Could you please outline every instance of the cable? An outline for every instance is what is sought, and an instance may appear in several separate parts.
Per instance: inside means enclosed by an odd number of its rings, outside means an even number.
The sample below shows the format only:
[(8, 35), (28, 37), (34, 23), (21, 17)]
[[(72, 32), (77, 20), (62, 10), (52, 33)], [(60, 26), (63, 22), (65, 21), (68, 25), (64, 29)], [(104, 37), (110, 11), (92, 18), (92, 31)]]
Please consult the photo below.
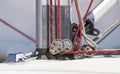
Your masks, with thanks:
[(60, 12), (61, 14), (60, 6), (60, 0), (58, 0), (58, 23), (56, 24), (58, 24), (57, 37), (59, 39), (61, 39), (61, 19), (60, 21), (61, 17), (61, 16)]
[(85, 28), (83, 24), (82, 28), (83, 27), (82, 33), (87, 44), (94, 48), (97, 48), (97, 44), (91, 39), (86, 35)]
[(91, 0), (87, 10), (83, 18), (84, 22), (86, 20), (91, 7), (93, 3), (93, 0)]
[(53, 2), (54, 1), (50, 0), (50, 10), (49, 14), (50, 18), (49, 16), (50, 24), (50, 41), (52, 44), (53, 38), (53, 9), (52, 4)]
[[(98, 47), (97, 46), (97, 45), (93, 40), (88, 37), (87, 36), (86, 34), (84, 25), (82, 25), (83, 31), (82, 29), (82, 33), (86, 42), (86, 43), (94, 48)], [(93, 3), (93, 0), (91, 0), (91, 1), (86, 12), (86, 13), (83, 18), (84, 22), (87, 18), (87, 16)]]
[(36, 40), (35, 40), (31, 37), (24, 33), (18, 29), (14, 27), (7, 22), (1, 19), (0, 20), (3, 24), (4, 22), (4, 26), (5, 25), (17, 32), (31, 41), (35, 43), (36, 43)]
[(104, 49), (100, 50), (98, 49), (96, 50), (88, 50), (90, 51), (86, 50), (82, 50), (76, 51), (64, 52), (61, 54), (88, 54), (101, 55), (120, 55), (120, 50), (118, 49), (119, 50), (111, 49)]
[[(79, 23), (79, 27), (74, 37), (74, 41), (75, 41), (78, 35), (78, 34), (80, 30), (80, 39), (75, 49), (78, 49), (80, 46), (82, 39), (82, 35), (81, 35), (82, 33), (87, 44), (95, 48), (97, 47), (97, 44), (88, 37), (87, 36), (85, 30), (84, 23), (83, 25), (83, 20), (81, 19), (80, 10), (79, 9), (77, 0), (74, 0), (76, 9), (78, 15), (78, 19), (80, 24)], [(93, 1), (91, 1), (87, 11), (86, 14), (88, 14), (88, 12), (90, 9), (92, 2)], [(82, 26), (82, 27), (81, 28), (81, 26)], [(83, 30), (82, 31), (82, 29), (83, 29)]]
[(80, 10), (79, 11), (78, 1), (76, 0), (74, 0), (75, 5), (78, 17), (79, 25), (78, 29), (75, 35), (74, 40), (75, 41), (77, 37), (79, 32), (80, 32), (80, 39), (75, 49), (78, 49), (79, 48), (82, 41), (82, 27), (83, 23)]

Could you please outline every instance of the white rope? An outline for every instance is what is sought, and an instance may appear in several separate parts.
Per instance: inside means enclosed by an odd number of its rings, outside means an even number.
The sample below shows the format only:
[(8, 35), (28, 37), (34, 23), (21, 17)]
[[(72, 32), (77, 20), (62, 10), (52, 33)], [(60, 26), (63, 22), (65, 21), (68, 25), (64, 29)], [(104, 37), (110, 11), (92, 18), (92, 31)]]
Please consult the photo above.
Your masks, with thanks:
[(82, 28), (82, 33), (87, 44), (95, 48), (97, 48), (97, 44), (91, 39), (86, 35), (85, 28), (83, 24), (82, 26), (83, 30)]

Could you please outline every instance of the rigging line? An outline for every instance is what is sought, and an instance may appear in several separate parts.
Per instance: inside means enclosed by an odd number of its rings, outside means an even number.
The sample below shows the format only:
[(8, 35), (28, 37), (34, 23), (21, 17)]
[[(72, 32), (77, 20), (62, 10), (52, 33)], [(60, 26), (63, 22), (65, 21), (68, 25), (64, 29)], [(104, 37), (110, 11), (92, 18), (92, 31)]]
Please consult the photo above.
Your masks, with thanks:
[(80, 39), (76, 47), (76, 48), (80, 48), (79, 47), (82, 41), (82, 26), (83, 24), (81, 14), (79, 9), (78, 2), (77, 0), (74, 0), (75, 5), (78, 17), (79, 25), (79, 27), (75, 35), (74, 40), (75, 41), (78, 35), (78, 34), (80, 30)]
[(71, 51), (69, 52), (65, 51), (61, 54), (88, 54), (101, 55), (120, 55), (120, 50), (118, 49), (114, 50), (116, 49), (104, 49), (100, 50), (98, 49), (96, 50), (88, 50), (90, 51), (86, 50), (81, 50), (75, 51)]
[[(85, 15), (84, 15), (83, 19), (85, 21), (87, 19), (87, 16), (93, 3), (93, 0), (91, 0), (90, 4), (89, 5)], [(74, 37), (74, 40), (76, 40), (77, 36), (80, 30), (80, 28), (79, 27)], [(77, 46), (77, 48), (81, 44), (82, 41), (80, 43), (80, 39)], [(79, 11), (79, 8), (77, 7), (77, 15), (78, 13), (81, 14), (79, 13), (80, 11)], [(82, 32), (80, 32), (81, 34)], [(79, 11), (79, 12), (78, 11)], [(78, 17), (79, 17), (79, 16)], [(80, 27), (80, 26), (79, 26)]]
[(50, 0), (50, 14), (49, 12), (50, 16), (49, 18), (50, 22), (50, 43), (52, 43), (53, 39), (53, 7), (52, 6), (53, 2), (54, 1)]
[(0, 22), (4, 23), (4, 25), (5, 25), (12, 29), (18, 33), (25, 37), (34, 43), (36, 43), (36, 40), (35, 40), (31, 37), (24, 33), (18, 29), (14, 27), (10, 24), (2, 19), (0, 19)]
[(86, 20), (91, 7), (93, 3), (93, 0), (91, 0), (87, 10), (83, 18), (84, 22)]
[(58, 27), (57, 25), (58, 31), (57, 29), (58, 34), (57, 32), (57, 38), (60, 39), (61, 39), (61, 11), (60, 4), (60, 0), (58, 0), (58, 15), (57, 13), (58, 17), (58, 22), (57, 20), (58, 23)]

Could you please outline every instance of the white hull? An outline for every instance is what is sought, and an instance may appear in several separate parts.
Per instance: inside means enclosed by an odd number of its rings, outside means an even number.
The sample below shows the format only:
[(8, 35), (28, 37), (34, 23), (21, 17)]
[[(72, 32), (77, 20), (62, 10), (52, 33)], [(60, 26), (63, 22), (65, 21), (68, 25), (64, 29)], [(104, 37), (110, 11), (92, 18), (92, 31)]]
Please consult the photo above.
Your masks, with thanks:
[(91, 58), (76, 60), (63, 61), (49, 60), (38, 60), (28, 61), (20, 63), (4, 63), (0, 64), (0, 73), (3, 74), (3, 73), (6, 74), (18, 74), (16, 73), (23, 74), (27, 73), (30, 74), (38, 74), (36, 73), (41, 74), (120, 74), (120, 58), (109, 58), (93, 57), (95, 58)]

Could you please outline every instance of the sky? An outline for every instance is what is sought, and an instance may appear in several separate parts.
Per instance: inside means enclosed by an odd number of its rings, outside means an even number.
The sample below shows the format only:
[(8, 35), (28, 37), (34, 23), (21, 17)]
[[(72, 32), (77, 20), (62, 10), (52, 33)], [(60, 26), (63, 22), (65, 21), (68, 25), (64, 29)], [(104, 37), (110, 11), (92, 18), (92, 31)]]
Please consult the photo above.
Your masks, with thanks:
[[(27, 34), (35, 39), (36, 37), (36, 25), (35, 23), (36, 19), (35, 15), (36, 11), (35, 4), (35, 0), (0, 0), (0, 18), (1, 18), (8, 22), (14, 26)], [(1, 50), (5, 50), (10, 53), (15, 52), (27, 52), (34, 51), (36, 47), (36, 44), (33, 43), (27, 39), (11, 29), (6, 26), (2, 23), (0, 21), (0, 48)], [(101, 31), (101, 32), (106, 29), (106, 28), (112, 24), (118, 19), (120, 19), (120, 14), (119, 16), (120, 8), (120, 2), (115, 8), (104, 17), (101, 21), (97, 23), (95, 27), (100, 29)], [(102, 42), (99, 44), (98, 49), (109, 49), (120, 48), (120, 27), (118, 27), (115, 31)], [(83, 16), (86, 10), (90, 0), (79, 0), (80, 8), (82, 12), (82, 14)], [(102, 1), (103, 0), (94, 0), (94, 2), (92, 8), (94, 8), (98, 3)], [(77, 15), (75, 14), (73, 14), (73, 21), (76, 22), (77, 22)], [(74, 13), (75, 9), (73, 6), (73, 11)]]
[[(35, 28), (36, 28), (35, 21), (35, 0), (0, 0), (0, 18), (1, 18), (8, 22), (15, 27), (21, 30), (22, 31), (35, 39), (36, 38), (35, 35), (36, 37)], [(34, 51), (36, 46), (37, 45), (33, 43), (27, 39), (11, 29), (4, 25), (5, 24), (0, 23), (0, 49), (3, 49), (8, 51), (12, 53), (13, 52), (21, 52), (25, 51), (27, 52)]]

